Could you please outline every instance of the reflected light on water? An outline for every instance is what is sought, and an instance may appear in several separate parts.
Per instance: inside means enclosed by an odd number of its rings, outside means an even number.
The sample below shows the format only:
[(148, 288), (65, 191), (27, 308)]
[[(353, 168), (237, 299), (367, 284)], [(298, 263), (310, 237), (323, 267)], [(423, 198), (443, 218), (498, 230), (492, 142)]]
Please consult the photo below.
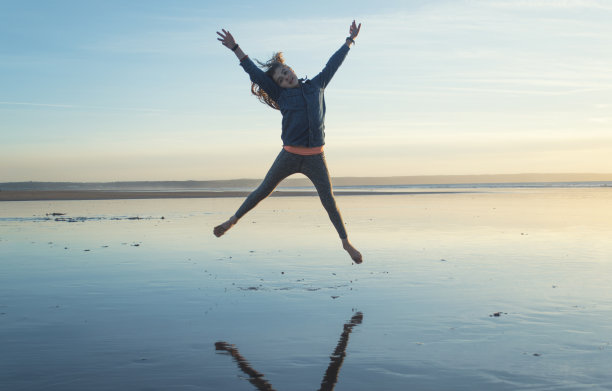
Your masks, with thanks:
[[(612, 191), (604, 189), (510, 189), (476, 193), (336, 197), (352, 242), (364, 255), (364, 264), (352, 265), (317, 197), (283, 197), (266, 199), (221, 239), (213, 236), (212, 228), (229, 217), (241, 203), (241, 198), (0, 203), (0, 334), (3, 352), (0, 356), (0, 388), (9, 390), (182, 389), (215, 390), (253, 388), (251, 383), (234, 379), (244, 364), (254, 370), (253, 376), (280, 390), (334, 387), (339, 390), (405, 389), (466, 390), (612, 390), (609, 364), (612, 360), (612, 291), (608, 288), (612, 277)], [(362, 321), (357, 312), (347, 323), (343, 317), (357, 309), (368, 314), (367, 327), (356, 327)], [(336, 343), (331, 359), (326, 355)]]

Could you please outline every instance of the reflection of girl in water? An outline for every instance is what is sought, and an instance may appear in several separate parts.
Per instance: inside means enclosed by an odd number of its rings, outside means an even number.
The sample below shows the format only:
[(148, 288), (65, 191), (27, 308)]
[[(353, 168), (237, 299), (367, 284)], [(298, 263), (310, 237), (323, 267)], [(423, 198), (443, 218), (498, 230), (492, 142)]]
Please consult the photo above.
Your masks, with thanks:
[[(363, 320), (363, 314), (360, 312), (356, 312), (351, 319), (351, 320), (344, 324), (342, 333), (335, 349), (330, 358), (330, 362), (322, 380), (321, 386), (318, 391), (333, 391), (338, 380), (339, 372), (344, 360), (346, 356), (346, 350), (349, 340), (349, 336), (355, 326), (361, 324)], [(215, 342), (215, 349), (218, 351), (224, 351), (230, 354), (235, 360), (241, 370), (249, 376), (249, 380), (259, 391), (275, 391), (267, 380), (265, 380), (264, 375), (252, 368), (248, 362), (240, 353), (237, 347), (228, 343), (223, 341)]]
[(354, 262), (362, 263), (362, 254), (349, 242), (342, 218), (337, 208), (323, 150), (324, 142), (324, 129), (325, 105), (323, 93), (331, 79), (343, 61), (360, 30), (361, 24), (357, 25), (354, 20), (349, 29), (350, 34), (343, 45), (331, 57), (322, 71), (312, 79), (298, 79), (294, 71), (285, 64), (281, 53), (277, 53), (270, 61), (261, 64), (265, 72), (253, 63), (235, 41), (230, 32), (224, 29), (217, 33), (222, 44), (232, 50), (239, 59), (242, 67), (249, 74), (252, 84), (251, 91), (263, 102), (275, 109), (280, 110), (282, 117), (282, 134), (283, 148), (259, 187), (249, 195), (234, 215), (225, 222), (214, 228), (214, 233), (218, 238), (231, 228), (243, 216), (269, 195), (284, 178), (296, 173), (302, 173), (312, 181), (319, 195), (320, 199), (341, 239), (343, 247), (349, 254)]

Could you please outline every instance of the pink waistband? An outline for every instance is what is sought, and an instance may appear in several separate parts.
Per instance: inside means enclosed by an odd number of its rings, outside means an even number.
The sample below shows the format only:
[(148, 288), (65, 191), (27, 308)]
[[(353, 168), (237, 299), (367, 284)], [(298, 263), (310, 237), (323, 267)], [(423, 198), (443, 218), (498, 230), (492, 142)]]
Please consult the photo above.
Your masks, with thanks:
[(286, 151), (295, 154), (305, 156), (320, 154), (323, 152), (323, 146), (315, 147), (309, 147), (289, 146), (286, 145), (282, 147)]

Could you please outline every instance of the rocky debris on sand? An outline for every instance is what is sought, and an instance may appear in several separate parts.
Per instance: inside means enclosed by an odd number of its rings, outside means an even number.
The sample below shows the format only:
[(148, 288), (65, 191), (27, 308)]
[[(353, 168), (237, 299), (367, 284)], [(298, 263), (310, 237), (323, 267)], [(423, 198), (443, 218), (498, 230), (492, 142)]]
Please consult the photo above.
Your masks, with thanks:
[(491, 317), (500, 317), (503, 313), (503, 315), (507, 315), (507, 313), (503, 312), (495, 312), (495, 313), (488, 315)]

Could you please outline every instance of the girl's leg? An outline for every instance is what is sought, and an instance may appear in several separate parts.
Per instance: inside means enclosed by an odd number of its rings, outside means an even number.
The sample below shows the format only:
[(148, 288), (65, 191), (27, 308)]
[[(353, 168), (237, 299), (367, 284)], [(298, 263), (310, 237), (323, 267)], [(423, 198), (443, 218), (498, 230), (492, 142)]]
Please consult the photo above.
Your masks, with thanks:
[(280, 182), (288, 176), (298, 171), (300, 161), (296, 159), (296, 156), (282, 150), (276, 159), (262, 182), (257, 189), (250, 193), (238, 210), (230, 219), (214, 228), (214, 232), (215, 236), (220, 237), (235, 224), (239, 219), (256, 206), (259, 202), (268, 197)]
[(340, 239), (346, 239), (347, 235), (341, 215), (337, 207), (332, 188), (331, 179), (329, 175), (325, 159), (323, 154), (306, 157), (302, 169), (302, 173), (308, 177), (314, 185), (317, 191), (323, 206), (327, 212), (331, 221), (339, 235)]
[(310, 156), (304, 157), (304, 162), (302, 166), (301, 172), (311, 180), (317, 191), (323, 205), (342, 242), (343, 247), (349, 254), (354, 262), (359, 263), (363, 262), (361, 253), (352, 246), (348, 239), (347, 235), (341, 215), (337, 207), (333, 193), (332, 186), (324, 154)]

